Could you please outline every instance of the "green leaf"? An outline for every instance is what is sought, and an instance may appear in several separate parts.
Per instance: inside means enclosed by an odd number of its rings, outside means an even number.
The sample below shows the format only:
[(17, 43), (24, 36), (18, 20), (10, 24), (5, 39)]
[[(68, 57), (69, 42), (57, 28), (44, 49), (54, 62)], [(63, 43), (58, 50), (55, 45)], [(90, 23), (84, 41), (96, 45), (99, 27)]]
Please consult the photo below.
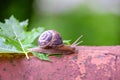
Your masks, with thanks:
[[(26, 49), (33, 47), (35, 47), (34, 43), (39, 41), (36, 41), (36, 40), (38, 37), (44, 30), (43, 28), (39, 27), (40, 28), (35, 28), (30, 31), (24, 33), (26, 38), (22, 40), (22, 43), (25, 45), (23, 45), (25, 48)], [(32, 44), (31, 45), (31, 43), (32, 43)]]
[(12, 53), (25, 53), (25, 54), (28, 59), (28, 55), (26, 54), (30, 51), (27, 51), (27, 48), (34, 47), (36, 46), (34, 43), (36, 39), (44, 29), (42, 28), (37, 28), (30, 30), (32, 31), (27, 31), (28, 20), (27, 20), (20, 22), (16, 19), (15, 20), (14, 16), (11, 16), (10, 19), (7, 19), (6, 18), (5, 23), (1, 23), (0, 21), (0, 53), (7, 53), (5, 52)]
[(42, 53), (32, 52), (34, 56), (35, 56), (42, 60), (49, 61), (50, 61), (49, 56), (49, 54)]
[(7, 52), (12, 53), (22, 53), (18, 51), (17, 50), (14, 46), (13, 46), (5, 44), (4, 45), (5, 39), (1, 37), (0, 38), (0, 53), (9, 53)]
[(4, 38), (5, 39), (5, 43), (11, 45), (11, 46), (15, 46), (16, 47), (18, 51), (24, 51), (23, 47), (22, 46), (21, 41), (24, 37), (23, 32), (24, 32), (23, 28), (26, 26), (22, 27), (24, 26), (20, 26), (20, 24), (12, 15), (9, 20), (7, 18), (5, 21), (5, 25), (4, 23), (0, 23), (0, 30), (1, 28), (0, 32), (0, 36)]

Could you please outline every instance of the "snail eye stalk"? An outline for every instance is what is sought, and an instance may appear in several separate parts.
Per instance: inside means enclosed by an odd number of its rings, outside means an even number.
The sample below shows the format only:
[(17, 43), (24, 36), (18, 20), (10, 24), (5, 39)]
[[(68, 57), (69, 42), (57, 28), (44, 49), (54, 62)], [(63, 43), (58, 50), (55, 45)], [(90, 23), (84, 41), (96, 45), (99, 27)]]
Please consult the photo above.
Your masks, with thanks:
[(80, 39), (84, 36), (82, 35), (80, 36), (75, 40), (71, 46), (73, 47), (78, 45), (84, 41), (80, 41)]

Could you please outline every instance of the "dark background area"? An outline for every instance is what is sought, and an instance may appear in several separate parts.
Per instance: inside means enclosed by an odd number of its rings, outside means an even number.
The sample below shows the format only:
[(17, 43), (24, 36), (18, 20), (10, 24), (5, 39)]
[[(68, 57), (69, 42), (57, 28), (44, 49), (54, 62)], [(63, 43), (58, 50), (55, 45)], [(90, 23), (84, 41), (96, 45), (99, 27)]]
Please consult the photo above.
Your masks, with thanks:
[(32, 3), (33, 5), (33, 0), (0, 0), (0, 11), (1, 9), (0, 14), (0, 21), (4, 21), (5, 18), (9, 18), (12, 14), (13, 15), (20, 20), (30, 19), (30, 18), (32, 14), (33, 8)]

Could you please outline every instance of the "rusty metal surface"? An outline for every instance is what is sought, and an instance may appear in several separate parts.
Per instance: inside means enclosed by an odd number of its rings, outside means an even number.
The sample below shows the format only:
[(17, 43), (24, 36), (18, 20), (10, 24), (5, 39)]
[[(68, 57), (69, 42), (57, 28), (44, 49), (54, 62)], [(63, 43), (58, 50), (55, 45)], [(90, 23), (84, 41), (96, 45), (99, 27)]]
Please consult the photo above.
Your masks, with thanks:
[(120, 80), (120, 46), (114, 46), (108, 47), (110, 46), (103, 47), (105, 46), (97, 47), (83, 46), (79, 46), (78, 48), (77, 46), (78, 52), (78, 53), (68, 55), (64, 55), (60, 57), (56, 57), (50, 56), (51, 62), (48, 62), (40, 60), (35, 57), (31, 56), (29, 60), (27, 60), (24, 56), (4, 57), (0, 57), (0, 80)]

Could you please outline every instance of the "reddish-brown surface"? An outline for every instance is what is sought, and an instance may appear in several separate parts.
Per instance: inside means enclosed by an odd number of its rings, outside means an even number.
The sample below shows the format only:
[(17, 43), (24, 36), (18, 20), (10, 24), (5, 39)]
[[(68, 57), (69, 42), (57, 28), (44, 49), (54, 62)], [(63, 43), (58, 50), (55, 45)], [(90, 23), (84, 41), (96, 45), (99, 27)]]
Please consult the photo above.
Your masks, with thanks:
[(120, 80), (120, 46), (106, 47), (96, 47), (80, 46), (82, 47), (77, 47), (78, 51), (78, 53), (67, 55), (66, 55), (59, 57), (50, 57), (51, 61), (51, 62), (42, 61), (34, 57), (32, 55), (28, 61), (25, 57), (16, 57), (18, 56), (10, 57), (0, 57), (0, 80)]

